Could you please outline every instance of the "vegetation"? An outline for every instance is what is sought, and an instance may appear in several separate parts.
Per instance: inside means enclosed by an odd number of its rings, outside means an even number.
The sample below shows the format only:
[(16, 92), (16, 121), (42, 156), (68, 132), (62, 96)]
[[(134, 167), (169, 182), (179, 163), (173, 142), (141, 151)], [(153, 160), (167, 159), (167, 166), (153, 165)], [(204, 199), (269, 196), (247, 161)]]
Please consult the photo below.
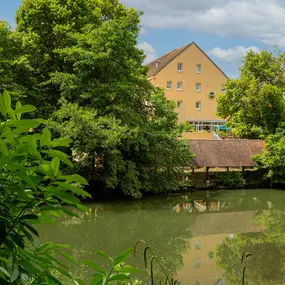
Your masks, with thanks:
[(232, 132), (239, 137), (244, 138), (259, 138), (270, 134), (274, 134), (279, 126), (280, 122), (283, 122), (285, 118), (285, 105), (283, 96), (285, 89), (285, 77), (284, 62), (285, 56), (282, 52), (275, 55), (267, 51), (262, 51), (258, 54), (250, 50), (245, 57), (243, 66), (240, 69), (240, 74), (238, 79), (229, 79), (225, 85), (226, 93), (219, 96), (217, 114), (223, 118), (228, 120), (227, 125), (232, 128)]
[(218, 178), (218, 182), (219, 186), (227, 187), (232, 188), (237, 187), (241, 185), (242, 185), (243, 180), (242, 173), (240, 172), (225, 172), (220, 174), (219, 174)]
[[(35, 107), (28, 105), (23, 106), (18, 102), (13, 109), (11, 105), (11, 98), (8, 92), (0, 96), (0, 110), (2, 118), (0, 128), (0, 166), (1, 170), (0, 215), (0, 284), (31, 284), (35, 285), (46, 284), (61, 284), (55, 272), (59, 273), (71, 280), (75, 284), (89, 284), (81, 280), (74, 280), (71, 273), (67, 271), (65, 266), (57, 256), (60, 255), (72, 262), (78, 262), (64, 251), (70, 247), (48, 242), (39, 246), (35, 245), (35, 237), (40, 236), (33, 225), (45, 222), (53, 222), (52, 216), (59, 217), (65, 213), (72, 216), (80, 218), (73, 209), (87, 211), (86, 207), (81, 204), (79, 198), (92, 197), (81, 188), (88, 183), (84, 178), (76, 174), (68, 174), (61, 170), (64, 164), (73, 167), (66, 154), (58, 149), (68, 147), (70, 143), (70, 139), (58, 139), (52, 140), (50, 131), (45, 127), (40, 133), (32, 130), (40, 126), (42, 120), (28, 119), (21, 119), (22, 115), (35, 111)], [(112, 272), (104, 272), (96, 263), (89, 261), (84, 261), (84, 263), (99, 272), (92, 277), (91, 284), (99, 284), (104, 279), (106, 284), (111, 284), (120, 280), (130, 280), (130, 284), (138, 284), (130, 279), (129, 274), (137, 271), (123, 263), (133, 250), (128, 250), (113, 260), (104, 253), (99, 251), (98, 254), (107, 258), (112, 261)]]
[(285, 166), (284, 162), (285, 156), (285, 124), (283, 123), (276, 131), (276, 133), (268, 136), (266, 139), (266, 145), (265, 149), (262, 154), (254, 157), (254, 161), (262, 168), (266, 169), (270, 178), (272, 183), (276, 183), (285, 184)]
[[(56, 137), (71, 138), (72, 142), (68, 151), (85, 158), (78, 167), (84, 166), (86, 177), (95, 171), (108, 188), (120, 189), (127, 195), (139, 197), (145, 192), (153, 192), (157, 193), (176, 190), (185, 185), (181, 178), (184, 167), (188, 166), (191, 159), (191, 154), (186, 143), (182, 140), (177, 140), (183, 130), (183, 126), (177, 125), (177, 117), (174, 104), (166, 100), (162, 91), (153, 87), (146, 79), (147, 68), (143, 66), (145, 54), (136, 47), (139, 30), (140, 13), (134, 9), (128, 9), (116, 0), (81, 0), (77, 1), (45, 0), (23, 0), (16, 16), (16, 30), (11, 30), (7, 24), (1, 23), (0, 32), (3, 36), (0, 41), (0, 51), (3, 55), (0, 60), (0, 90), (6, 89), (13, 94), (12, 101), (16, 101), (19, 96), (24, 103), (36, 105), (37, 110), (29, 115), (34, 118), (40, 117), (49, 121), (48, 125)], [(99, 158), (102, 163), (103, 170), (96, 168), (94, 164)], [(87, 165), (90, 171), (85, 171)]]

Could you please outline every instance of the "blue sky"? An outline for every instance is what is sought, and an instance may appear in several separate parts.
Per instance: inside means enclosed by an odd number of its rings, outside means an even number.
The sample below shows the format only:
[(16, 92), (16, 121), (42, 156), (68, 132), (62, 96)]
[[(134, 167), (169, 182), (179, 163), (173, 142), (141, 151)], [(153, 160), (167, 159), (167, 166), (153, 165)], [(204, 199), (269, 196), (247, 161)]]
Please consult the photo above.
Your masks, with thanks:
[[(174, 49), (194, 41), (220, 66), (229, 77), (236, 77), (238, 74), (238, 69), (245, 53), (250, 49), (257, 51), (264, 49), (273, 51), (276, 44), (281, 49), (285, 48), (285, 0), (279, 0), (170, 0), (121, 0), (127, 7), (134, 7), (145, 12), (142, 18), (142, 28), (139, 40), (139, 45), (145, 52), (147, 56), (146, 62), (150, 61)], [(0, 0), (1, 4), (0, 15), (0, 19), (4, 19), (14, 26), (14, 20), (16, 9), (20, 4), (21, 0)]]

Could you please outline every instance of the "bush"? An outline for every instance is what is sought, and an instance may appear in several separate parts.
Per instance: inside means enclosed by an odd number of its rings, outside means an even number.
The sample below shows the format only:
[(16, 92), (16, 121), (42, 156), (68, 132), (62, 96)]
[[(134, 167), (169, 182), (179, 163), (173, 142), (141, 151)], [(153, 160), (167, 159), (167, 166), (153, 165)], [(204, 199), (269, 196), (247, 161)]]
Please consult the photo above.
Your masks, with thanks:
[(219, 174), (218, 177), (218, 183), (220, 186), (232, 188), (237, 187), (241, 185), (243, 181), (242, 173), (240, 172), (224, 172), (226, 173)]

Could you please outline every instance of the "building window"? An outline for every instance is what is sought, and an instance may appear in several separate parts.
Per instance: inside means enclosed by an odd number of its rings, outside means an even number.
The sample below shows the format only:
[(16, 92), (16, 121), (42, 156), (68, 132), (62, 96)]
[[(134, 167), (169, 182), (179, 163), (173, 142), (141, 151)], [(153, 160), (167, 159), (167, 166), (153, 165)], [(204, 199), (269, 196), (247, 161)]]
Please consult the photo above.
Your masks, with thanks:
[(200, 243), (201, 242), (197, 241), (195, 243), (195, 248), (196, 250), (200, 250)]
[(196, 83), (196, 91), (199, 92), (201, 91), (201, 83)]
[(172, 88), (172, 82), (171, 81), (167, 81), (167, 90), (171, 90)]
[(196, 102), (195, 106), (196, 110), (201, 110), (201, 102)]
[(224, 93), (226, 92), (225, 84), (222, 84), (221, 87), (221, 92)]
[(195, 285), (200, 285), (200, 280), (201, 279), (197, 278), (195, 280)]
[(182, 108), (183, 106), (183, 101), (177, 101), (177, 108)]
[(182, 63), (178, 63), (177, 66), (177, 70), (178, 72), (182, 72), (183, 66), (183, 64)]
[(177, 90), (180, 90), (181, 91), (183, 87), (183, 83), (181, 82), (177, 82)]
[(200, 260), (198, 259), (197, 258), (194, 262), (194, 266), (195, 268), (199, 268), (200, 266)]
[(201, 65), (200, 64), (196, 64), (196, 73), (201, 73)]

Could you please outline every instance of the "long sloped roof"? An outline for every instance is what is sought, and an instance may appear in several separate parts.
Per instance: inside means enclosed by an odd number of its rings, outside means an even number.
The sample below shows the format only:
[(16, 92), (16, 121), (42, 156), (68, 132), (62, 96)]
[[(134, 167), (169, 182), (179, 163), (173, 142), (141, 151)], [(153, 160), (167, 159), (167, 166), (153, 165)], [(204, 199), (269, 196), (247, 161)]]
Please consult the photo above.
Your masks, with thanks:
[[(177, 49), (174, 50), (168, 53), (153, 61), (147, 65), (149, 69), (147, 76), (149, 78), (156, 75), (159, 71), (160, 71), (173, 60), (182, 53), (189, 47), (192, 45), (195, 45), (211, 62), (223, 73), (225, 77), (227, 77), (225, 73), (216, 65), (200, 47), (194, 42), (191, 43), (186, 45), (181, 48)], [(157, 62), (161, 63), (157, 66)]]
[(251, 158), (253, 156), (262, 153), (265, 143), (261, 140), (190, 140), (189, 142), (191, 150), (194, 154), (193, 163), (196, 167), (254, 167), (255, 165)]

